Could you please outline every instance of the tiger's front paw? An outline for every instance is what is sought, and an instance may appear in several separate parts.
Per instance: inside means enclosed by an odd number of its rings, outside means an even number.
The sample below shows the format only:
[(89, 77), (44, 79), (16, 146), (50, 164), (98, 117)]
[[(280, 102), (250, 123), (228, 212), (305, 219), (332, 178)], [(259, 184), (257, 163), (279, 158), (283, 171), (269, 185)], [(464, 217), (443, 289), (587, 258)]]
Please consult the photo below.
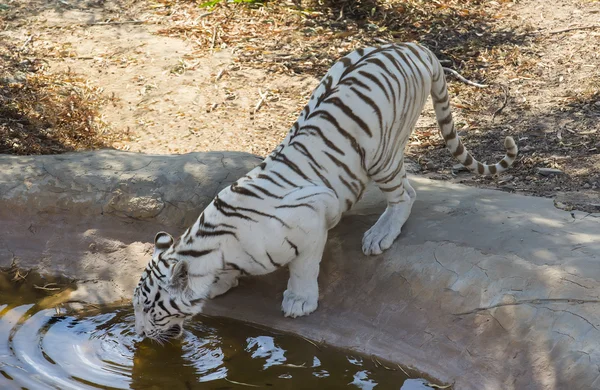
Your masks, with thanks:
[(293, 318), (309, 314), (316, 310), (318, 305), (318, 297), (309, 297), (298, 295), (293, 292), (289, 290), (284, 291), (284, 296), (282, 304), (282, 309), (284, 313), (284, 316)]

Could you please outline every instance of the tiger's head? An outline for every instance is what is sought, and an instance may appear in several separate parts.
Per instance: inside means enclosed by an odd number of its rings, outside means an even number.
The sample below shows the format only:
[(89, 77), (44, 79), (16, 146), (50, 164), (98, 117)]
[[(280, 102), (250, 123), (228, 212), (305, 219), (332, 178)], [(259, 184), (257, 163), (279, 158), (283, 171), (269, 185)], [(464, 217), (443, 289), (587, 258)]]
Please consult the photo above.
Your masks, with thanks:
[(155, 237), (155, 247), (152, 257), (144, 271), (137, 286), (134, 291), (133, 300), (135, 319), (135, 330), (138, 335), (147, 337), (162, 343), (168, 339), (181, 336), (183, 329), (183, 324), (185, 320), (200, 312), (203, 303), (206, 298), (205, 294), (197, 294), (188, 284), (188, 265), (186, 261), (177, 258), (173, 247), (174, 241), (172, 236), (164, 232), (159, 232)]

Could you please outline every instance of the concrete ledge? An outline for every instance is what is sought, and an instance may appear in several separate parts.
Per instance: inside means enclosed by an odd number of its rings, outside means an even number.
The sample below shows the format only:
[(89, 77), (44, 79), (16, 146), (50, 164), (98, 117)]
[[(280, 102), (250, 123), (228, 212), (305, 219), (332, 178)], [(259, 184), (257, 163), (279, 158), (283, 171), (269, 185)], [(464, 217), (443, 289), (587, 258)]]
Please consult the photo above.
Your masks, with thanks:
[[(455, 382), (457, 389), (600, 389), (600, 215), (556, 210), (551, 200), (509, 194), (411, 177), (419, 197), (399, 241), (382, 256), (364, 257), (360, 251), (361, 237), (385, 207), (381, 195), (371, 189), (353, 211), (331, 232), (320, 275), (321, 297), (319, 309), (312, 315), (294, 320), (281, 317), (279, 307), (287, 277), (286, 270), (263, 277), (247, 278), (235, 290), (207, 304), (206, 313), (247, 320), (407, 364), (446, 382)], [(31, 158), (0, 157), (0, 267), (14, 262), (26, 268), (37, 266), (42, 272), (58, 272), (82, 280), (73, 298), (103, 303), (129, 297), (152, 248), (149, 243), (158, 229), (165, 229), (180, 235), (186, 224), (193, 222), (217, 189), (236, 179), (260, 161), (248, 155), (196, 154), (181, 156), (142, 156), (128, 153), (104, 152)], [(151, 199), (164, 203), (160, 212), (151, 201), (137, 202), (136, 198)]]
[(105, 215), (123, 217), (132, 220), (147, 220), (168, 226), (185, 227), (195, 221), (199, 214), (219, 191), (260, 163), (262, 159), (246, 153), (226, 152), (193, 153), (173, 156), (148, 155), (110, 150), (96, 152), (74, 153), (58, 155), (24, 157), (0, 155), (0, 206), (10, 206), (15, 213), (60, 214), (87, 216), (98, 216)]

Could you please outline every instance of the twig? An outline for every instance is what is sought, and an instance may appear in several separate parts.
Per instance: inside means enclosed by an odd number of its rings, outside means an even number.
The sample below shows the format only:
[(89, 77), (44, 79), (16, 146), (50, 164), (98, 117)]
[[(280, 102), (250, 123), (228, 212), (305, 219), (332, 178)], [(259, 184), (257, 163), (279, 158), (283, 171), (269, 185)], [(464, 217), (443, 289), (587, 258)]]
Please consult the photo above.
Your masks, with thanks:
[(27, 45), (31, 42), (33, 38), (33, 34), (27, 38), (23, 44), (18, 50), (20, 52), (24, 51)]
[(577, 30), (581, 30), (598, 29), (596, 28), (600, 29), (600, 25), (587, 25), (589, 26), (584, 26), (567, 28), (558, 30), (551, 31), (547, 34), (557, 34), (561, 33), (566, 32)]
[(223, 75), (225, 71), (225, 69), (221, 69), (218, 73), (215, 78), (215, 81), (219, 81), (220, 79)]
[(264, 94), (263, 94), (259, 88), (258, 92), (260, 97), (260, 99), (256, 106), (255, 105), (254, 113), (258, 112), (259, 108), (260, 109), (269, 93), (268, 89)]
[(30, 271), (29, 271), (24, 275), (23, 276), (17, 268), (13, 277), (13, 281), (15, 281), (24, 280), (28, 275)]
[(389, 367), (385, 365), (380, 361), (379, 361), (375, 355), (371, 355), (371, 359), (373, 363), (374, 363), (376, 368), (381, 367), (389, 371), (396, 371), (396, 369)]
[(498, 114), (506, 107), (509, 95), (509, 92), (508, 87), (507, 87), (504, 85), (500, 85), (502, 88), (504, 92), (504, 99), (502, 104), (501, 107), (496, 110), (493, 114), (491, 119), (492, 123), (493, 123), (496, 116)]
[(342, 6), (340, 10), (340, 11), (339, 15), (337, 19), (335, 19), (336, 22), (340, 20), (344, 17), (344, 6)]
[(55, 283), (48, 283), (43, 286), (39, 286), (35, 284), (34, 285), (35, 288), (43, 290), (54, 291), (59, 290), (62, 288), (60, 287), (49, 287), (52, 286), (56, 286), (59, 284)]
[(140, 20), (132, 20), (130, 21), (122, 21), (102, 22), (96, 22), (81, 24), (81, 26), (93, 26), (112, 25), (135, 24), (141, 24), (145, 23), (144, 21)]
[(224, 379), (228, 382), (233, 384), (250, 387), (262, 387), (257, 385), (246, 383), (240, 382), (228, 379), (226, 377), (222, 379)]
[(448, 72), (455, 76), (456, 77), (461, 81), (469, 85), (474, 86), (480, 88), (487, 88), (489, 85), (475, 83), (465, 78), (456, 71), (452, 69), (444, 67), (443, 66), (444, 71)]
[(321, 347), (316, 343), (311, 340), (300, 335), (298, 336), (307, 342), (311, 344), (316, 348), (319, 350), (321, 350)]
[(398, 368), (406, 375), (406, 377), (410, 378), (410, 375), (398, 364), (397, 363)]
[(216, 25), (213, 29), (213, 33), (211, 41), (211, 49), (214, 49), (216, 39), (217, 31)]

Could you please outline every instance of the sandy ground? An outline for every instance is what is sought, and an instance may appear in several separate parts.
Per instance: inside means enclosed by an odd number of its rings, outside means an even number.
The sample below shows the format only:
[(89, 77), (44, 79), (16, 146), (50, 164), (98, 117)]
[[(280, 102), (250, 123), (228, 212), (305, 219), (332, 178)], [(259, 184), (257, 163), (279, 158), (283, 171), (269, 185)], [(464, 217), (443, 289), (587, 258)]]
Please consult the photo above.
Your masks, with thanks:
[[(356, 38), (335, 31), (337, 53), (326, 52), (317, 59), (308, 57), (296, 68), (267, 58), (295, 51), (295, 44), (302, 46), (302, 35), (291, 27), (280, 27), (275, 43), (259, 57), (252, 57), (257, 50), (271, 41), (252, 38), (234, 44), (223, 36), (227, 30), (225, 24), (247, 27), (257, 24), (252, 20), (217, 19), (219, 9), (211, 13), (190, 3), (138, 2), (118, 2), (112, 1), (29, 1), (27, 5), (9, 3), (10, 10), (5, 12), (3, 38), (17, 42), (26, 52), (30, 49), (44, 52), (46, 65), (52, 71), (74, 71), (103, 89), (113, 102), (102, 109), (102, 118), (120, 139), (112, 145), (121, 150), (157, 154), (185, 153), (194, 151), (231, 150), (245, 151), (265, 156), (281, 141), (329, 63), (357, 45), (382, 41), (358, 23)], [(600, 180), (600, 28), (594, 28), (600, 19), (600, 1), (562, 0), (550, 3), (540, 0), (526, 0), (518, 2), (489, 2), (484, 12), (493, 11), (494, 17), (475, 27), (477, 36), (488, 45), (468, 51), (473, 57), (460, 60), (443, 46), (444, 40), (438, 35), (439, 42), (424, 33), (422, 41), (431, 47), (452, 67), (466, 70), (470, 78), (490, 84), (486, 90), (467, 86), (451, 78), (451, 93), (458, 127), (467, 145), (478, 158), (489, 162), (502, 156), (501, 138), (513, 134), (521, 148), (520, 157), (511, 172), (494, 178), (480, 178), (458, 170), (437, 133), (431, 109), (427, 109), (407, 150), (407, 155), (414, 163), (414, 171), (432, 178), (552, 197), (566, 191), (582, 191), (592, 198), (599, 196)], [(459, 25), (453, 33), (469, 45), (471, 33)], [(555, 168), (563, 172), (547, 176), (539, 173), (539, 168)], [(319, 33), (319, 23), (307, 17), (304, 23)], [(267, 11), (255, 11), (258, 19), (267, 17)], [(307, 39), (318, 33), (301, 31)], [(269, 61), (282, 66), (276, 67), (264, 65)], [(352, 33), (353, 23), (343, 26)]]

